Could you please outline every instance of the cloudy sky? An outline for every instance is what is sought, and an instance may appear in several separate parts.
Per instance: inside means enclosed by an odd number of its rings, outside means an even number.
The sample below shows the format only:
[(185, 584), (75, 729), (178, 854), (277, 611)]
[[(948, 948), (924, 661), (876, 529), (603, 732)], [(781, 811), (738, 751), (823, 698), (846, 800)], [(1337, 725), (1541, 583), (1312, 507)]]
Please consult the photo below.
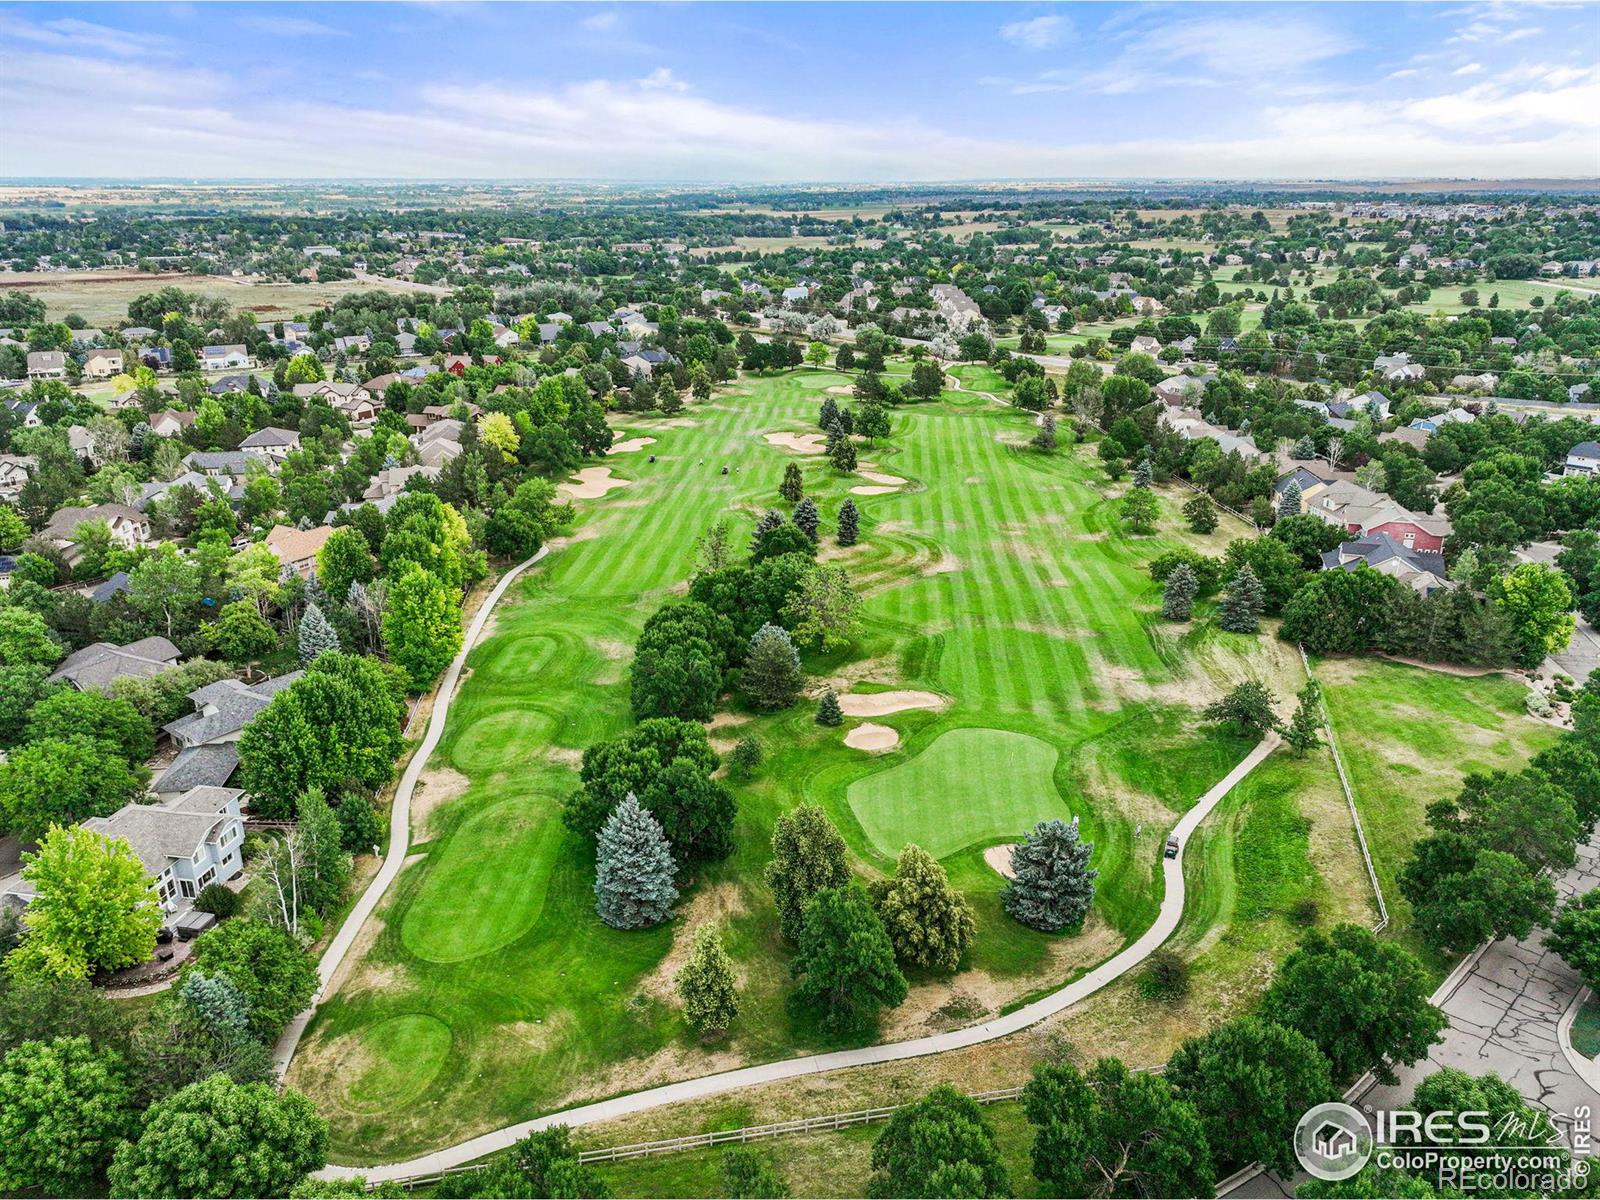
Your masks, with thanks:
[(1257, 178), (1600, 176), (1600, 7), (1563, 4), (621, 4), (0, 4), (0, 176), (510, 178), (763, 182), (1031, 178)]

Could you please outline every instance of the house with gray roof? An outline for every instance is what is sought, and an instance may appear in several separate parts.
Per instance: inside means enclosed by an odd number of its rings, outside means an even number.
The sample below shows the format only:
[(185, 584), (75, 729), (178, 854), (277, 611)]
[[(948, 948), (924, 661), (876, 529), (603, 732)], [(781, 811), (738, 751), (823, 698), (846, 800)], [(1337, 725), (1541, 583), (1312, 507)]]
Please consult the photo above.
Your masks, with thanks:
[(1398, 579), (1425, 596), (1437, 591), (1450, 589), (1455, 586), (1448, 578), (1444, 555), (1437, 551), (1421, 550), (1406, 546), (1386, 532), (1374, 532), (1346, 543), (1322, 554), (1322, 570), (1353, 571), (1364, 566)]
[(178, 665), (181, 655), (179, 649), (165, 637), (153, 636), (120, 646), (100, 641), (76, 651), (67, 657), (48, 678), (48, 682), (65, 682), (81, 691), (107, 691), (115, 680), (122, 677), (143, 677), (159, 673)]
[(276, 694), (302, 677), (303, 672), (295, 671), (248, 686), (237, 679), (226, 679), (209, 684), (189, 693), (187, 698), (195, 705), (196, 712), (165, 725), (164, 730), (185, 750), (215, 743), (236, 741), (249, 721), (268, 705)]
[(189, 908), (201, 890), (213, 883), (224, 883), (240, 874), (243, 865), (242, 846), (245, 831), (240, 802), (243, 793), (237, 789), (200, 785), (166, 802), (155, 804), (129, 804), (109, 816), (91, 818), (81, 823), (85, 829), (127, 842), (154, 882), (162, 908), (171, 916)]

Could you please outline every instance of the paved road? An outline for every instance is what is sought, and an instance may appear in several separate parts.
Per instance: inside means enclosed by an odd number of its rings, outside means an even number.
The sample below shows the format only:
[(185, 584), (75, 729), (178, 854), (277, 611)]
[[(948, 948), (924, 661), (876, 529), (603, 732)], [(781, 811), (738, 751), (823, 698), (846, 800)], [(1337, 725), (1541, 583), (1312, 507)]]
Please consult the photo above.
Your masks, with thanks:
[(465, 635), (461, 649), (449, 666), (440, 685), (423, 740), (411, 758), (397, 788), (391, 807), (389, 846), (383, 864), (327, 948), (318, 965), (319, 987), (310, 1007), (290, 1021), (274, 1049), (274, 1069), (280, 1081), (286, 1073), (302, 1035), (364, 924), (401, 870), (410, 846), (410, 802), (416, 785), (442, 735), (466, 658), (476, 643), (496, 604), (519, 575), (548, 555), (548, 546), (542, 546), (536, 554), (504, 573), (481, 607)]
[[(1186, 895), (1181, 852), (1178, 858), (1162, 860), (1165, 893), (1154, 923), (1132, 944), (1084, 976), (1040, 1000), (983, 1024), (916, 1039), (779, 1061), (665, 1085), (525, 1121), (407, 1161), (366, 1168), (329, 1167), (318, 1173), (321, 1178), (346, 1178), (362, 1174), (371, 1181), (400, 1180), (429, 1175), (476, 1160), (509, 1147), (525, 1135), (555, 1125), (579, 1126), (755, 1086), (847, 1068), (904, 1060), (969, 1047), (1014, 1034), (1092, 995), (1140, 964), (1174, 932), (1181, 919)], [(1228, 793), (1280, 744), (1279, 735), (1271, 734), (1188, 810), (1174, 828), (1186, 849), (1190, 836)]]

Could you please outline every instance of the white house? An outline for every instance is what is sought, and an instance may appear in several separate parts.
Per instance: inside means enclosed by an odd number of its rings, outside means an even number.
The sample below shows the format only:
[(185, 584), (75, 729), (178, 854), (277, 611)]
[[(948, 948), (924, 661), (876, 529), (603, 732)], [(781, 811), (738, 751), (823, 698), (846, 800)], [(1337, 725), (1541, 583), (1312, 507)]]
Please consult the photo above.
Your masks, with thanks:
[(30, 456), (0, 454), (0, 499), (9, 500), (15, 499), (20, 493), (37, 467), (37, 460)]
[(123, 351), (115, 349), (96, 349), (88, 352), (83, 363), (83, 372), (85, 377), (95, 379), (109, 378), (121, 372), (124, 364)]
[(1593, 475), (1600, 471), (1600, 442), (1586, 441), (1576, 444), (1567, 454), (1563, 469), (1564, 475)]
[(200, 350), (201, 369), (209, 371), (251, 369), (255, 364), (245, 345), (240, 344), (203, 346)]

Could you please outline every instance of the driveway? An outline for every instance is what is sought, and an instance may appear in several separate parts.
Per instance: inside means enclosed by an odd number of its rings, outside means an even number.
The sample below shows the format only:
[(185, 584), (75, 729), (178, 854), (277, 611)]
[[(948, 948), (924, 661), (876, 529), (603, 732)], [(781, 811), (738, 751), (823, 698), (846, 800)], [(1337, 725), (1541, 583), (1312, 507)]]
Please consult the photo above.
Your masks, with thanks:
[(1600, 666), (1600, 633), (1580, 614), (1576, 621), (1576, 628), (1568, 648), (1559, 654), (1551, 656), (1549, 661), (1581, 685), (1588, 679), (1591, 672)]

